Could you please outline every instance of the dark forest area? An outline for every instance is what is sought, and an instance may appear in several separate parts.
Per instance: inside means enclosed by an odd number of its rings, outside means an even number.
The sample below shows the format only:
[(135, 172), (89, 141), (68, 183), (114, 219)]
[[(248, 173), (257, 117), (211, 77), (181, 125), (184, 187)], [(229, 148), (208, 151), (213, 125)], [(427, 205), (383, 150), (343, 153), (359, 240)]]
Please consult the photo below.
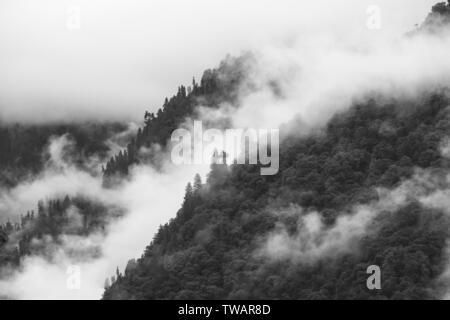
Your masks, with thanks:
[[(377, 200), (376, 187), (394, 188), (413, 175), (415, 167), (446, 172), (450, 162), (441, 156), (439, 148), (441, 139), (447, 137), (450, 129), (449, 102), (445, 95), (435, 93), (423, 98), (413, 109), (399, 101), (380, 105), (375, 101), (353, 107), (347, 112), (335, 116), (328, 124), (324, 132), (315, 136), (287, 139), (281, 146), (280, 173), (273, 177), (262, 177), (254, 166), (214, 164), (205, 184), (198, 180), (193, 187), (188, 185), (183, 206), (172, 221), (161, 227), (141, 259), (129, 263), (127, 269), (105, 293), (105, 299), (275, 299), (365, 299), (370, 298), (411, 299), (433, 299), (432, 289), (444, 266), (445, 258), (444, 250), (448, 233), (449, 219), (441, 211), (424, 208), (419, 202), (411, 201), (391, 212), (385, 212), (372, 224), (377, 232), (362, 238), (357, 253), (346, 254), (334, 259), (325, 258), (312, 265), (282, 261), (271, 262), (253, 256), (260, 238), (273, 230), (281, 218), (270, 212), (296, 205), (303, 207), (306, 212), (319, 211), (325, 225), (331, 229), (338, 217), (349, 213), (352, 206)], [(380, 265), (385, 270), (381, 292), (367, 292), (365, 267), (373, 264)], [(295, 232), (295, 219), (285, 222)]]
[[(335, 115), (322, 131), (300, 138), (288, 128), (296, 127), (295, 123), (286, 124), (280, 148), (280, 172), (275, 177), (260, 176), (257, 166), (213, 164), (205, 184), (197, 175), (194, 186), (188, 183), (183, 205), (174, 219), (162, 226), (140, 259), (130, 261), (122, 274), (118, 272), (114, 280), (104, 293), (104, 299), (432, 299), (440, 296), (439, 278), (445, 269), (449, 219), (442, 211), (425, 207), (417, 200), (411, 199), (391, 210), (382, 211), (370, 226), (373, 231), (360, 239), (354, 252), (331, 257), (323, 257), (313, 263), (261, 257), (256, 254), (263, 238), (283, 223), (291, 234), (298, 232), (297, 217), (286, 217), (272, 213), (294, 206), (301, 207), (304, 213), (317, 212), (326, 228), (332, 229), (339, 217), (350, 214), (355, 206), (379, 201), (379, 188), (394, 190), (413, 177), (417, 170), (427, 170), (438, 176), (446, 176), (450, 162), (442, 155), (441, 148), (450, 131), (449, 102), (447, 89), (422, 94), (417, 100), (386, 99), (379, 97), (368, 97), (366, 102), (354, 104), (348, 111)], [(445, 3), (436, 4), (424, 23), (415, 32), (434, 32), (448, 24), (449, 5)], [(177, 97), (186, 97), (181, 89), (177, 96), (173, 97), (155, 119), (152, 115), (137, 140), (150, 142), (145, 133), (158, 127), (164, 116), (176, 112)], [(370, 265), (379, 265), (383, 269), (382, 290), (371, 292), (366, 289), (366, 268)], [(229, 91), (228, 83), (221, 85), (220, 81), (206, 87), (215, 88), (218, 92)], [(184, 102), (187, 106), (181, 116), (191, 113), (189, 94)], [(164, 137), (164, 129), (150, 137)], [(444, 178), (442, 188), (449, 187)], [(234, 74), (220, 78), (234, 78)]]

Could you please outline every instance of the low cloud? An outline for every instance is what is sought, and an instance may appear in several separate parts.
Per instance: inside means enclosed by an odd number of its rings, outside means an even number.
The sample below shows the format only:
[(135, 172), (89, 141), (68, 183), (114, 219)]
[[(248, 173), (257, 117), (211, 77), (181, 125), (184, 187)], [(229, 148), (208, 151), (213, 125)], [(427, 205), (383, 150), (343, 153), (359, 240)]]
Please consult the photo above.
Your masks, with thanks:
[[(66, 194), (84, 196), (107, 205), (119, 207), (124, 210), (124, 217), (114, 220), (107, 225), (105, 234), (95, 233), (86, 237), (61, 235), (55, 242), (51, 238), (45, 243), (35, 244), (45, 246), (46, 256), (36, 255), (24, 257), (19, 270), (14, 271), (5, 278), (0, 281), (0, 296), (22, 299), (100, 299), (106, 277), (113, 275), (117, 266), (123, 271), (129, 258), (138, 258), (157, 230), (159, 226), (174, 217), (182, 202), (186, 183), (192, 180), (196, 172), (206, 175), (208, 166), (187, 166), (173, 167), (168, 163), (164, 171), (157, 171), (149, 167), (139, 166), (133, 167), (129, 179), (115, 189), (103, 189), (101, 176), (92, 175), (80, 170), (63, 160), (64, 158), (55, 150), (67, 150), (67, 146), (58, 145), (67, 140), (64, 136), (53, 139), (49, 149), (53, 155), (53, 165), (48, 167), (38, 178), (20, 185), (3, 195), (0, 201), (0, 211), (15, 212), (13, 219), (18, 219), (19, 215), (35, 207), (39, 199), (50, 198)], [(70, 277), (69, 266), (78, 266), (81, 273), (81, 289), (71, 290), (66, 284)], [(76, 212), (73, 212), (74, 223), (76, 223)]]
[[(373, 2), (364, 0), (323, 1), (319, 2), (288, 0), (279, 1), (197, 0), (188, 2), (180, 0), (101, 0), (97, 1), (81, 0), (43, 0), (38, 3), (31, 0), (4, 0), (0, 5), (0, 116), (3, 121), (37, 122), (105, 119), (126, 120), (142, 119), (144, 109), (154, 111), (162, 105), (165, 96), (172, 96), (180, 84), (190, 84), (193, 76), (198, 79), (204, 70), (215, 66), (227, 54), (238, 55), (243, 51), (261, 52), (264, 56), (265, 68), (273, 72), (299, 69), (302, 75), (299, 90), (294, 94), (301, 98), (296, 105), (286, 102), (277, 104), (281, 109), (273, 115), (278, 122), (285, 109), (312, 102), (310, 95), (337, 85), (337, 89), (348, 82), (347, 88), (359, 81), (369, 84), (368, 72), (392, 71), (387, 76), (401, 79), (422, 70), (421, 76), (427, 77), (427, 67), (436, 65), (439, 52), (422, 45), (416, 53), (413, 47), (400, 49), (388, 64), (375, 58), (390, 58), (389, 51), (381, 50), (385, 45), (378, 39), (394, 39), (412, 29), (414, 25), (423, 21), (435, 0), (378, 0), (377, 4), (381, 11), (381, 30), (369, 30), (366, 25), (369, 18), (367, 9)], [(269, 95), (261, 93), (248, 98), (248, 103), (263, 108), (272, 103)], [(363, 54), (368, 44), (377, 50), (374, 59)], [(77, 28), (67, 27), (71, 20), (80, 22)], [(265, 119), (268, 115), (264, 112), (260, 115)], [(291, 69), (291, 62), (298, 67)], [(242, 116), (249, 115), (243, 109)], [(345, 90), (338, 95), (347, 95)]]
[[(423, 169), (416, 169), (416, 173), (409, 179), (404, 181), (394, 189), (377, 188), (378, 200), (365, 204), (357, 204), (347, 212), (341, 212), (332, 227), (324, 225), (321, 212), (305, 212), (301, 207), (293, 206), (284, 210), (272, 211), (279, 221), (274, 231), (268, 234), (258, 250), (257, 255), (273, 261), (280, 260), (289, 260), (295, 263), (300, 263), (304, 264), (313, 263), (323, 258), (330, 258), (337, 257), (345, 253), (357, 253), (359, 240), (363, 237), (369, 236), (377, 231), (376, 223), (374, 225), (375, 218), (384, 212), (393, 212), (413, 201), (417, 201), (425, 207), (441, 210), (449, 215), (450, 203), (450, 175)], [(294, 218), (296, 230), (292, 233), (292, 226), (282, 222), (285, 217), (290, 217), (290, 224)]]
[(212, 111), (204, 106), (198, 107), (200, 117), (206, 121), (212, 119), (230, 119), (233, 126), (239, 128), (277, 128), (295, 119), (301, 124), (294, 129), (304, 133), (323, 125), (337, 112), (346, 110), (356, 103), (363, 103), (370, 98), (397, 99), (405, 101), (418, 101), (423, 94), (448, 87), (450, 83), (450, 66), (446, 57), (450, 47), (450, 30), (444, 30), (439, 34), (419, 34), (413, 37), (405, 36), (394, 39), (385, 38), (372, 42), (353, 43), (345, 39), (337, 42), (332, 36), (313, 40), (301, 38), (287, 45), (273, 46), (256, 51), (245, 69), (246, 79), (240, 87), (238, 109), (224, 103), (220, 109)]

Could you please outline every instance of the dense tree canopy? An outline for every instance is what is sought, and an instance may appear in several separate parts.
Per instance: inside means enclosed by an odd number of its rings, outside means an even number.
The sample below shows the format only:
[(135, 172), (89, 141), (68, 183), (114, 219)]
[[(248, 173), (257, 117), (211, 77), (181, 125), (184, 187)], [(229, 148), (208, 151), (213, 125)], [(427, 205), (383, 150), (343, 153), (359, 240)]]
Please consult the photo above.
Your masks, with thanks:
[(63, 198), (50, 199), (46, 201), (40, 200), (37, 204), (36, 210), (31, 210), (22, 215), (20, 221), (14, 222), (8, 221), (0, 226), (0, 267), (8, 265), (20, 266), (20, 258), (29, 255), (38, 255), (44, 257), (52, 253), (48, 245), (50, 241), (57, 245), (61, 240), (59, 236), (69, 236), (73, 235), (82, 236), (87, 236), (94, 232), (105, 232), (105, 227), (113, 220), (119, 218), (122, 214), (122, 209), (104, 205), (94, 200), (83, 197), (76, 197), (70, 198), (68, 195)]
[[(303, 208), (305, 212), (318, 211), (328, 228), (332, 228), (339, 216), (347, 214), (354, 205), (376, 201), (378, 197), (375, 187), (394, 188), (413, 175), (415, 168), (425, 168), (429, 170), (447, 170), (449, 163), (440, 154), (440, 142), (450, 132), (449, 101), (444, 93), (439, 92), (426, 95), (418, 102), (395, 100), (379, 102), (375, 98), (353, 106), (349, 111), (336, 115), (323, 130), (301, 138), (286, 129), (280, 151), (280, 172), (275, 176), (261, 176), (256, 165), (213, 165), (205, 185), (196, 177), (194, 187), (188, 184), (183, 205), (174, 219), (161, 227), (141, 258), (105, 291), (104, 299), (274, 298), (291, 299), (317, 299), (321, 298), (404, 299), (434, 298), (433, 287), (437, 278), (443, 270), (449, 219), (438, 210), (428, 209), (413, 200), (391, 211), (379, 215), (373, 224), (374, 233), (370, 233), (359, 241), (357, 250), (334, 257), (325, 257), (312, 264), (280, 260), (272, 262), (255, 255), (261, 239), (276, 228), (281, 219), (269, 212), (295, 205)], [(374, 263), (383, 269), (382, 291), (369, 291), (366, 287), (366, 267)], [(295, 232), (295, 223), (283, 222)]]
[(48, 157), (46, 151), (51, 137), (56, 137), (68, 134), (75, 144), (76, 152), (72, 156), (73, 162), (83, 167), (85, 159), (95, 155), (102, 159), (107, 155), (109, 148), (106, 141), (114, 134), (125, 130), (125, 125), (117, 123), (110, 123), (54, 124), (43, 124), (39, 125), (25, 124), (4, 124), (0, 123), (0, 184), (9, 187), (15, 186), (19, 182), (24, 179), (39, 173), (43, 169)]
[(156, 145), (160, 148), (165, 148), (167, 142), (170, 138), (172, 132), (176, 129), (189, 117), (195, 118), (197, 109), (195, 107), (199, 104), (207, 105), (211, 108), (217, 108), (221, 102), (236, 102), (238, 84), (242, 83), (247, 65), (252, 61), (250, 54), (245, 54), (237, 58), (229, 57), (223, 61), (217, 69), (207, 70), (203, 74), (200, 84), (193, 78), (192, 85), (187, 87), (183, 86), (179, 87), (176, 95), (165, 99), (163, 106), (154, 113), (146, 111), (144, 117), (145, 123), (143, 127), (139, 129), (134, 139), (128, 144), (127, 149), (122, 151), (107, 162), (105, 169), (105, 181), (107, 185), (113, 176), (117, 175), (122, 176), (127, 174), (129, 166), (135, 163), (144, 162), (148, 161), (157, 167), (159, 163), (155, 152), (151, 152), (150, 155), (142, 152), (142, 149), (148, 149)]
[[(446, 252), (450, 218), (438, 209), (427, 208), (413, 197), (401, 204), (377, 213), (370, 225), (370, 232), (355, 240), (351, 250), (331, 255), (324, 255), (313, 261), (285, 259), (272, 259), (258, 254), (263, 239), (283, 225), (289, 235), (299, 234), (298, 216), (274, 214), (293, 207), (300, 208), (305, 214), (318, 212), (327, 231), (333, 229), (342, 217), (349, 216), (356, 206), (381, 202), (378, 188), (394, 190), (413, 177), (419, 168), (443, 177), (448, 173), (449, 161), (441, 155), (441, 143), (450, 133), (449, 96), (446, 90), (436, 90), (414, 100), (390, 99), (375, 97), (353, 105), (348, 111), (335, 115), (323, 129), (301, 137), (291, 129), (299, 126), (289, 124), (281, 130), (280, 169), (276, 176), (261, 176), (257, 165), (213, 165), (205, 185), (196, 176), (194, 187), (188, 183), (182, 207), (174, 218), (160, 228), (139, 260), (130, 260), (124, 273), (106, 288), (103, 299), (379, 299), (429, 299), (439, 297), (439, 278), (446, 266)], [(450, 4), (440, 3), (433, 7), (427, 19), (416, 32), (434, 32), (448, 21)], [(366, 287), (366, 268), (371, 265), (381, 266), (382, 274), (382, 289), (371, 291)], [(186, 104), (185, 111), (184, 117), (192, 113), (192, 105)], [(168, 135), (158, 134), (160, 144), (168, 139)], [(443, 181), (444, 187), (448, 189), (448, 181)]]

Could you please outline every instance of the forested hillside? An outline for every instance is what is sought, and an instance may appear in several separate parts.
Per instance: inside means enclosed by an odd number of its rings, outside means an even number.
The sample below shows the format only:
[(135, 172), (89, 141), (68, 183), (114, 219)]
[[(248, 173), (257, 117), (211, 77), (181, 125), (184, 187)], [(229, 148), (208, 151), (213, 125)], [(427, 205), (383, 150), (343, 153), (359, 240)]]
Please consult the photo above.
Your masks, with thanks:
[[(87, 236), (95, 232), (101, 233), (105, 232), (105, 227), (115, 219), (120, 217), (123, 213), (121, 209), (107, 206), (92, 199), (76, 196), (71, 199), (68, 195), (61, 199), (41, 200), (37, 203), (37, 210), (31, 210), (22, 215), (20, 221), (14, 222), (8, 221), (0, 226), (0, 271), (6, 271), (19, 268), (21, 259), (31, 255), (51, 258), (53, 253), (52, 248), (63, 243), (64, 239), (71, 236)], [(99, 254), (94, 248), (93, 252), (85, 253), (85, 258), (89, 258), (89, 254), (95, 256)], [(83, 249), (74, 247), (72, 254), (77, 254), (77, 250)], [(0, 277), (5, 277), (7, 274), (0, 273)], [(2, 270), (3, 267), (10, 267)]]
[[(293, 122), (281, 128), (280, 171), (276, 176), (261, 176), (257, 165), (213, 164), (205, 184), (196, 175), (194, 186), (188, 183), (183, 204), (176, 217), (160, 228), (139, 260), (130, 260), (122, 275), (119, 271), (105, 291), (103, 299), (427, 299), (440, 298), (442, 294), (442, 275), (448, 266), (446, 249), (450, 232), (450, 220), (447, 207), (427, 200), (449, 189), (448, 171), (450, 163), (445, 150), (450, 132), (450, 102), (447, 89), (437, 89), (421, 95), (413, 100), (375, 96), (354, 104), (346, 111), (334, 116), (325, 127), (306, 136), (301, 136), (291, 129), (299, 127)], [(164, 144), (175, 125), (194, 112), (191, 98), (197, 96), (184, 93), (182, 88), (176, 96), (156, 116), (148, 115), (146, 127), (138, 135), (139, 140)], [(448, 24), (449, 4), (441, 3), (434, 6), (431, 13), (416, 32), (433, 32)], [(371, 265), (381, 266), (382, 274), (381, 290), (369, 291), (366, 286), (366, 268)], [(161, 123), (166, 114), (173, 121), (161, 131), (150, 131)], [(175, 118), (168, 111), (179, 100), (179, 112)], [(222, 72), (221, 78), (227, 78), (227, 72)]]
[[(61, 161), (69, 161), (71, 166), (81, 172), (100, 171), (100, 168), (91, 168), (93, 159), (95, 164), (106, 159), (111, 152), (110, 145), (114, 136), (127, 130), (127, 125), (119, 123), (106, 122), (104, 123), (30, 124), (10, 124), (5, 123), (0, 125), (0, 188), (2, 199), (2, 215), (0, 221), (0, 280), (7, 279), (11, 270), (20, 271), (22, 259), (28, 256), (47, 258), (51, 261), (55, 248), (71, 237), (84, 237), (96, 233), (102, 234), (109, 223), (123, 214), (122, 209), (106, 205), (94, 197), (89, 197), (73, 194), (62, 197), (41, 199), (26, 212), (17, 212), (15, 207), (5, 207), (3, 201), (8, 200), (10, 191), (37, 180), (48, 171), (59, 170), (52, 161), (51, 146), (55, 139), (66, 137), (70, 145), (59, 145), (64, 150), (58, 150)], [(83, 252), (86, 258), (99, 255), (94, 247), (91, 252)], [(76, 256), (82, 248), (73, 248), (71, 254)]]
[(166, 98), (162, 107), (158, 109), (156, 113), (145, 111), (144, 126), (138, 130), (136, 137), (128, 144), (127, 148), (109, 160), (106, 165), (104, 173), (106, 183), (115, 175), (122, 176), (128, 174), (128, 169), (130, 165), (138, 163), (149, 163), (158, 167), (158, 160), (152, 152), (143, 154), (142, 149), (148, 149), (157, 144), (159, 152), (164, 151), (167, 142), (170, 138), (171, 133), (176, 129), (188, 118), (196, 118), (197, 105), (204, 105), (214, 109), (222, 103), (236, 104), (238, 94), (237, 89), (243, 82), (248, 65), (253, 62), (251, 54), (245, 54), (239, 57), (227, 57), (218, 68), (205, 71), (199, 84), (194, 78), (191, 86), (186, 87), (182, 85), (178, 89), (177, 94), (170, 98)]
[[(411, 32), (384, 38), (386, 30), (396, 30), (388, 19), (383, 33), (364, 24), (344, 37), (344, 22), (348, 12), (327, 22), (320, 6), (320, 25), (306, 22), (303, 30), (290, 33), (292, 20), (276, 21), (289, 13), (283, 8), (264, 31), (271, 40), (251, 39), (256, 52), (226, 57), (216, 68), (206, 70), (200, 79), (178, 87), (174, 96), (162, 99), (160, 108), (142, 106), (143, 122), (126, 124), (115, 121), (134, 114), (143, 101), (154, 101), (153, 93), (165, 90), (170, 77), (166, 73), (186, 74), (178, 64), (156, 66), (167, 43), (187, 41), (197, 48), (211, 38), (195, 33), (195, 42), (175, 28), (187, 23), (176, 18), (168, 36), (147, 41), (154, 33), (143, 10), (125, 4), (112, 8), (106, 20), (91, 21), (59, 42), (61, 30), (47, 36), (53, 40), (31, 58), (21, 51), (18, 70), (9, 70), (12, 79), (24, 79), (25, 91), (8, 89), (0, 93), (4, 119), (0, 119), (0, 299), (45, 298), (101, 298), (105, 300), (142, 299), (439, 299), (450, 296), (450, 69), (450, 63), (431, 58), (444, 57), (450, 45), (450, 0), (433, 5), (430, 12)], [(176, 166), (169, 162), (171, 136), (175, 129), (186, 128), (199, 119), (205, 128), (226, 129), (262, 124), (257, 129), (279, 128), (279, 169), (275, 175), (261, 175), (261, 164), (212, 163), (207, 175), (195, 174), (199, 167)], [(26, 115), (16, 124), (11, 111), (23, 93), (33, 93), (21, 110), (60, 108), (54, 122), (40, 123)], [(367, 285), (369, 265), (381, 268), (381, 287), (374, 290)], [(227, 51), (235, 53), (234, 41), (241, 47), (251, 32), (224, 42)], [(188, 59), (177, 48), (172, 55), (186, 64), (198, 66), (199, 55)], [(71, 81), (52, 81), (52, 61)], [(71, 266), (77, 267), (79, 286), (71, 286)], [(223, 50), (219, 47), (205, 51), (206, 61)], [(49, 24), (37, 29), (42, 36), (54, 28), (50, 17)], [(90, 4), (84, 10), (93, 18), (101, 11)], [(35, 83), (35, 72), (45, 85), (28, 90), (28, 85)], [(249, 7), (256, 18), (244, 19), (246, 25), (256, 22), (258, 7)], [(234, 34), (247, 28), (232, 19)], [(124, 269), (117, 267), (135, 255), (138, 248), (141, 258), (129, 260)], [(216, 149), (215, 158), (227, 159), (225, 150)], [(82, 110), (74, 119), (90, 119), (83, 123), (68, 118)], [(412, 9), (405, 24), (417, 18)], [(272, 35), (271, 29), (279, 29), (280, 36)], [(62, 54), (62, 59), (53, 58), (53, 53)], [(159, 47), (160, 38), (168, 42)]]
[(95, 155), (101, 159), (107, 156), (109, 148), (105, 142), (115, 134), (125, 130), (125, 124), (115, 123), (51, 124), (44, 124), (40, 125), (30, 124), (14, 124), (0, 123), (0, 186), (12, 187), (22, 180), (27, 178), (31, 178), (42, 170), (48, 158), (46, 151), (50, 138), (60, 136), (67, 134), (75, 141), (75, 154), (71, 155), (74, 162), (81, 166), (85, 165), (84, 160)]
[[(432, 286), (444, 267), (444, 248), (447, 242), (449, 218), (438, 210), (426, 208), (417, 201), (408, 201), (390, 210), (383, 211), (372, 223), (372, 231), (360, 239), (356, 250), (337, 256), (322, 256), (313, 263), (288, 259), (271, 259), (257, 254), (264, 238), (282, 224), (286, 226), (288, 234), (293, 235), (301, 231), (298, 221), (309, 213), (318, 212), (325, 228), (332, 231), (338, 217), (351, 214), (354, 205), (375, 203), (381, 197), (375, 187), (395, 188), (413, 175), (415, 168), (447, 170), (449, 162), (440, 155), (440, 141), (450, 133), (449, 102), (444, 93), (432, 93), (413, 105), (400, 101), (379, 104), (374, 100), (353, 107), (347, 112), (335, 116), (322, 133), (303, 138), (287, 138), (281, 146), (280, 173), (275, 176), (260, 176), (258, 167), (238, 165), (214, 165), (205, 184), (198, 183), (187, 187), (184, 204), (173, 220), (161, 227), (142, 257), (137, 262), (131, 261), (125, 271), (104, 294), (104, 299), (263, 298), (306, 299), (367, 298), (433, 298)], [(367, 290), (365, 269), (372, 263), (383, 267), (382, 290), (374, 293)], [(292, 210), (297, 211), (292, 216), (281, 213)]]

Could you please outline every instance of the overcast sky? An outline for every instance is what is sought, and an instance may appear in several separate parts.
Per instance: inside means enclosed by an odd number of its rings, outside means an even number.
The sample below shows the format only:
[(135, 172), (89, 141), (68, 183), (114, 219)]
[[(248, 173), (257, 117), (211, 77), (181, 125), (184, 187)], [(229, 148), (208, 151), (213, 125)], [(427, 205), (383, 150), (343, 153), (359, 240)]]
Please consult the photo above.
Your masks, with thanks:
[[(204, 69), (215, 67), (226, 54), (238, 54), (244, 50), (258, 50), (268, 46), (285, 45), (294, 39), (301, 42), (303, 38), (316, 38), (321, 35), (330, 36), (347, 41), (375, 41), (380, 37), (397, 37), (422, 22), (435, 0), (389, 0), (377, 1), (355, 0), (330, 1), (268, 0), (249, 1), (235, 0), (154, 0), (150, 1), (126, 0), (39, 0), (1, 0), (0, 5), (0, 119), (11, 121), (44, 121), (84, 119), (141, 119), (145, 109), (153, 110), (160, 107), (165, 97), (175, 93), (178, 85), (191, 83), (192, 76), (200, 77)], [(381, 10), (381, 30), (370, 30), (365, 26), (368, 16), (366, 12), (369, 5), (378, 5)]]

